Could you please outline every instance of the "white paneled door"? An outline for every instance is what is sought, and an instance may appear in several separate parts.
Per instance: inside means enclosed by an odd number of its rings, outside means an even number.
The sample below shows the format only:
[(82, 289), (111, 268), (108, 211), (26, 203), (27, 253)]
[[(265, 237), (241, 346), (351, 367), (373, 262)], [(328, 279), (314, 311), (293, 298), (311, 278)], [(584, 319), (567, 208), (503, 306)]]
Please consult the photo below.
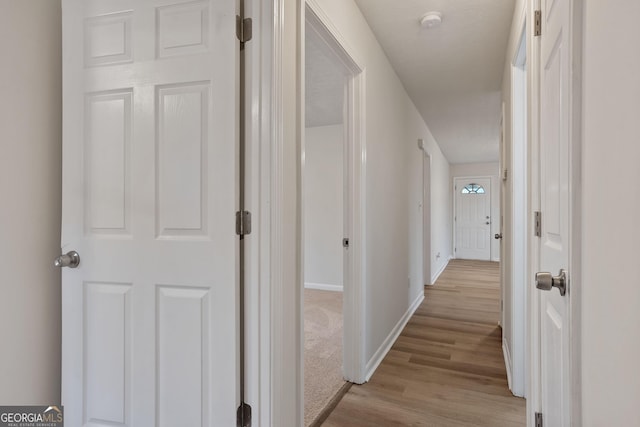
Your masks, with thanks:
[[(541, 37), (540, 90), (540, 195), (542, 222), (539, 271), (548, 272), (558, 276), (561, 269), (569, 269), (570, 221), (570, 164), (569, 160), (570, 144), (569, 88), (570, 84), (569, 74), (571, 65), (569, 0), (542, 0), (542, 21), (543, 33)], [(562, 296), (557, 288), (540, 292), (540, 330), (541, 406), (545, 426), (570, 426), (570, 349), (569, 295)]]
[(454, 187), (456, 207), (455, 222), (455, 234), (456, 238), (455, 257), (461, 259), (490, 260), (491, 256), (490, 246), (491, 214), (491, 178), (456, 178)]
[(79, 268), (63, 268), (63, 402), (68, 426), (234, 426), (237, 403), (237, 311), (235, 211), (237, 204), (237, 76), (236, 4), (235, 0), (63, 0), (64, 111), (62, 252), (74, 250), (80, 254)]

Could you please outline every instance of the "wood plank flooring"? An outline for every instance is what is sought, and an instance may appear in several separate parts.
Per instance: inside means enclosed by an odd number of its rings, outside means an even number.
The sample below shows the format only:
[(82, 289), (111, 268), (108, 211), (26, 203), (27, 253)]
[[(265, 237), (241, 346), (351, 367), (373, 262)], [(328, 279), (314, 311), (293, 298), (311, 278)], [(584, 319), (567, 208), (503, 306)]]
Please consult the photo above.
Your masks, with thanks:
[(421, 426), (525, 426), (525, 400), (512, 395), (508, 388), (501, 346), (501, 331), (498, 325), (500, 308), (499, 267), (497, 263), (477, 261), (452, 260), (435, 285), (425, 287), (425, 299), (369, 382), (363, 385), (353, 385), (324, 423), (324, 427)]

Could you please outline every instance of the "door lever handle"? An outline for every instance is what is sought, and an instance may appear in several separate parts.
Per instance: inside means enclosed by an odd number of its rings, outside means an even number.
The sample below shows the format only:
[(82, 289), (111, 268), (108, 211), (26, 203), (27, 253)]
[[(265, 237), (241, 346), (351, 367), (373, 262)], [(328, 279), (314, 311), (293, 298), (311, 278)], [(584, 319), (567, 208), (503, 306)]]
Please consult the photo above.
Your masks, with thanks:
[(563, 296), (566, 294), (567, 286), (567, 276), (565, 270), (561, 269), (558, 276), (554, 276), (548, 272), (540, 272), (536, 273), (535, 277), (536, 283), (536, 288), (543, 290), (550, 291), (554, 287), (558, 288), (561, 296)]
[(61, 255), (54, 259), (54, 266), (62, 268), (62, 267), (77, 268), (80, 262), (80, 258), (79, 254), (75, 251), (71, 251)]
[(495, 234), (494, 237), (496, 240), (502, 239), (502, 233), (498, 233), (500, 234)]

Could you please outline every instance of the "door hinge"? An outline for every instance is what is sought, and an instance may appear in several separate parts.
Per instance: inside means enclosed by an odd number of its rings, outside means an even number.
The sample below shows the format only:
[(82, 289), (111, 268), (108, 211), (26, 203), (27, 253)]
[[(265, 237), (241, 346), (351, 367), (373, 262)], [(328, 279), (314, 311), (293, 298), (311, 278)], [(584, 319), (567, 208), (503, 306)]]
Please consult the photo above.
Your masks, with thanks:
[(237, 427), (251, 427), (251, 407), (246, 402), (242, 402), (237, 410)]
[(243, 236), (251, 234), (251, 213), (248, 211), (236, 211), (236, 235)]
[(536, 10), (534, 13), (534, 36), (541, 36), (542, 19), (541, 10)]
[(542, 222), (541, 216), (541, 212), (539, 211), (535, 211), (534, 214), (534, 234), (537, 238), (542, 236), (542, 226), (541, 222)]
[(542, 413), (536, 412), (535, 415), (535, 419), (534, 426), (537, 427), (543, 427), (543, 418)]
[(252, 36), (252, 18), (243, 18), (237, 14), (236, 19), (236, 31), (237, 37), (241, 44), (242, 45), (247, 42), (251, 40)]

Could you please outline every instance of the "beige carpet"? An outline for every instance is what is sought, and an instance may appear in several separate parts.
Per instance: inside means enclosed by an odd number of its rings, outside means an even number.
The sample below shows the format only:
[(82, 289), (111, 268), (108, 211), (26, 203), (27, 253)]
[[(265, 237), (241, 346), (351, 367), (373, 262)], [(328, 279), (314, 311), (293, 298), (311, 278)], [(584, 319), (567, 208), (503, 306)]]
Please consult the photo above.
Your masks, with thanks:
[(305, 365), (305, 391), (304, 395), (305, 407), (305, 426), (309, 426), (345, 383), (342, 377), (342, 330), (343, 326), (342, 313), (342, 292), (324, 291), (305, 289), (304, 294)]

